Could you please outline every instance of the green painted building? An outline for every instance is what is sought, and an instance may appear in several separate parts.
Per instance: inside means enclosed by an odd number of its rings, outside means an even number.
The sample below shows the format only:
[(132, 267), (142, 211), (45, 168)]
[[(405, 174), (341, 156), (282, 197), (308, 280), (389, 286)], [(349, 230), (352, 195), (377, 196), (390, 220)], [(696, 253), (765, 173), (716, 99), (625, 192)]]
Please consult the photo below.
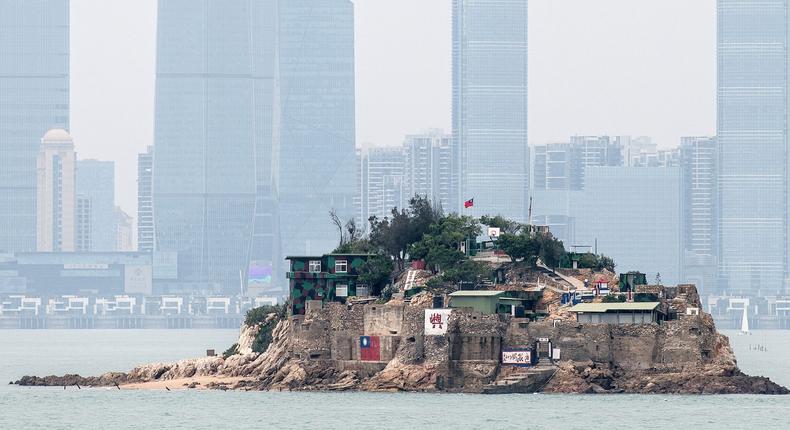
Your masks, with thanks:
[(504, 291), (480, 290), (463, 290), (449, 294), (450, 299), (449, 308), (471, 308), (475, 311), (485, 314), (496, 314), (499, 308), (500, 298), (504, 295)]
[(291, 308), (293, 315), (304, 315), (307, 301), (314, 300), (320, 300), (325, 303), (334, 301), (344, 303), (350, 297), (371, 295), (376, 293), (364, 285), (357, 282), (360, 270), (370, 256), (366, 254), (330, 254), (321, 256), (292, 256), (285, 259), (289, 261), (289, 271), (286, 276), (289, 281), (289, 296), (291, 300)]

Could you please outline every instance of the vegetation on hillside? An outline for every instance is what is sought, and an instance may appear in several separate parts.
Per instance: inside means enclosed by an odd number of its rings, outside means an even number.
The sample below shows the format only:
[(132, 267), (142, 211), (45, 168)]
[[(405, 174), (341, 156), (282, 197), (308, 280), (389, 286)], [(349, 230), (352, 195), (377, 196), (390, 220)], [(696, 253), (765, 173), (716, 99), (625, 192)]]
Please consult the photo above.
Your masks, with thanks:
[(611, 272), (615, 272), (615, 263), (613, 259), (604, 255), (598, 255), (591, 253), (585, 253), (580, 256), (578, 262), (578, 267), (584, 269), (592, 269), (598, 271), (607, 270)]
[(518, 230), (518, 233), (505, 233), (501, 234), (497, 241), (498, 247), (515, 261), (523, 261), (532, 266), (536, 266), (539, 258), (546, 266), (553, 268), (557, 268), (561, 260), (566, 253), (563, 243), (548, 233), (531, 232), (531, 229), (525, 227)]
[(280, 305), (278, 306), (264, 306), (252, 309), (247, 312), (245, 319), (245, 325), (250, 326), (259, 325), (259, 330), (253, 342), (252, 348), (253, 352), (260, 353), (265, 352), (272, 340), (272, 334), (277, 324), (287, 316), (288, 305)]
[[(390, 295), (395, 277), (406, 268), (407, 261), (423, 260), (426, 268), (436, 276), (429, 281), (429, 287), (456, 285), (466, 282), (477, 284), (492, 274), (486, 264), (471, 260), (463, 250), (467, 240), (473, 243), (482, 232), (482, 225), (499, 228), (501, 233), (495, 245), (515, 261), (522, 262), (535, 267), (539, 260), (551, 268), (557, 268), (568, 255), (562, 242), (546, 232), (537, 232), (533, 227), (499, 216), (484, 216), (479, 219), (457, 214), (444, 214), (440, 207), (436, 207), (426, 197), (414, 196), (406, 208), (393, 208), (389, 216), (382, 218), (370, 217), (367, 236), (353, 220), (343, 223), (333, 211), (330, 216), (339, 233), (339, 244), (334, 253), (359, 253), (373, 255), (360, 270), (359, 283), (367, 285), (375, 292)], [(614, 263), (609, 257), (586, 254), (581, 256), (580, 267), (601, 270), (614, 270)]]

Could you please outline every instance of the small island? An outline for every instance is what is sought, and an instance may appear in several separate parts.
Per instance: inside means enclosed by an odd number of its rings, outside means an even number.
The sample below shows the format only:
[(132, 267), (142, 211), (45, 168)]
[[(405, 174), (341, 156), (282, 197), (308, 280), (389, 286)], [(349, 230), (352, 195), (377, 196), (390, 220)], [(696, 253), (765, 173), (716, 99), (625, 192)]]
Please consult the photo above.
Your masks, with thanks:
[(727, 337), (717, 332), (712, 317), (704, 312), (695, 285), (650, 285), (645, 274), (634, 272), (615, 274), (615, 263), (605, 256), (567, 252), (546, 228), (520, 224), (498, 217), (473, 218), (438, 212), (425, 199), (414, 198), (410, 207), (382, 220), (371, 219), (370, 234), (361, 238), (354, 223), (337, 223), (341, 245), (330, 255), (289, 257), (289, 301), (283, 306), (258, 308), (249, 312), (236, 343), (221, 356), (143, 365), (125, 373), (109, 373), (99, 376), (25, 376), (14, 383), (23, 386), (80, 386), (126, 389), (207, 389), (319, 391), (391, 391), (502, 394), (507, 393), (790, 394), (789, 390), (765, 378), (745, 375), (739, 369)]

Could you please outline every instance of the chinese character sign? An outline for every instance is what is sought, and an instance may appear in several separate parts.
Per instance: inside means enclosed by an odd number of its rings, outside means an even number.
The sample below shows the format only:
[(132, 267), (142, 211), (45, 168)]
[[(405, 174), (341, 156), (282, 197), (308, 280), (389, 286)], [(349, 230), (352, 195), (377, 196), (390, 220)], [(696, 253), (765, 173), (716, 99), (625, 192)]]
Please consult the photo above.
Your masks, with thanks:
[(527, 366), (531, 365), (531, 351), (527, 350), (504, 350), (502, 353), (502, 363), (504, 364), (522, 366)]
[(450, 309), (425, 309), (425, 316), (424, 335), (444, 335), (447, 331), (447, 323), (452, 310)]

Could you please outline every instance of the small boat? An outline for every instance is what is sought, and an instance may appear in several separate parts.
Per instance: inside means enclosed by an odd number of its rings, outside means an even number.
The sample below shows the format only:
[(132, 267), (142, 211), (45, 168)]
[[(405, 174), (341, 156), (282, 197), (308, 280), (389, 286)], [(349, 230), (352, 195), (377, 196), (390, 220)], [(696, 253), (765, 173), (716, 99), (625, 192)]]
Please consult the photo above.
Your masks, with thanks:
[(742, 319), (741, 331), (740, 334), (742, 335), (746, 335), (751, 334), (749, 330), (749, 325), (747, 312), (747, 307), (744, 307)]

